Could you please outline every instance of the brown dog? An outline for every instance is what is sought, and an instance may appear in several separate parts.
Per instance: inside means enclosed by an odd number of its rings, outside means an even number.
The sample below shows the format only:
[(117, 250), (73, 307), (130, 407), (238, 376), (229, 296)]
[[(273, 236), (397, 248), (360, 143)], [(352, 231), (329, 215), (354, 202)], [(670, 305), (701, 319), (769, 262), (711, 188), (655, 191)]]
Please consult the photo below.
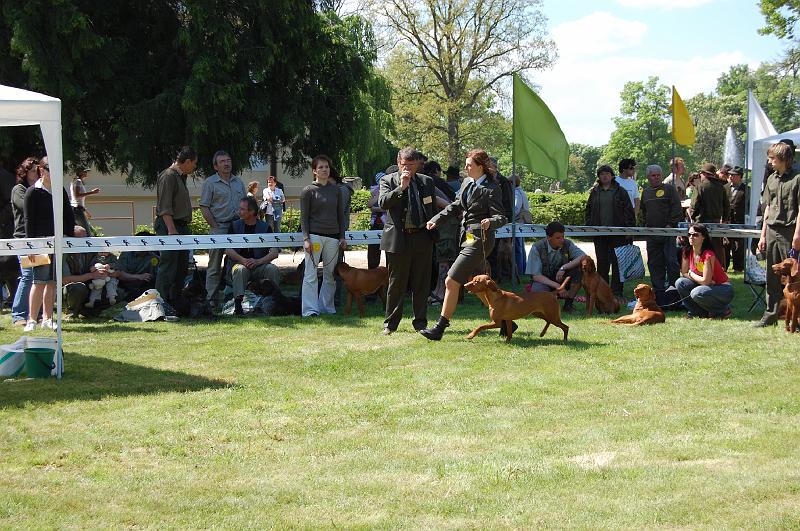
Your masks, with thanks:
[(787, 258), (779, 264), (772, 265), (773, 273), (781, 276), (781, 281), (784, 286), (784, 300), (786, 301), (785, 320), (785, 330), (793, 333), (800, 328), (800, 264), (795, 258)]
[[(564, 331), (564, 341), (567, 341), (569, 327), (561, 321), (560, 310), (556, 292), (526, 292), (518, 294), (499, 289), (494, 281), (488, 275), (478, 275), (464, 285), (465, 289), (479, 297), (489, 309), (489, 316), (493, 322), (476, 327), (466, 338), (471, 339), (484, 330), (502, 327), (502, 322), (506, 321), (506, 341), (510, 341), (513, 333), (513, 321), (531, 315), (538, 317), (547, 322), (539, 337), (543, 337), (551, 323)], [(565, 288), (570, 279), (568, 277), (561, 286), (559, 291)]]
[(620, 305), (607, 282), (597, 274), (595, 263), (591, 257), (587, 255), (581, 259), (582, 285), (587, 297), (586, 310), (586, 315), (591, 316), (595, 305), (600, 313), (616, 313), (620, 310)]
[(656, 304), (655, 295), (651, 287), (646, 284), (640, 284), (634, 289), (634, 293), (637, 298), (637, 302), (632, 314), (616, 319), (610, 322), (617, 324), (624, 324), (634, 326), (649, 324), (665, 323), (665, 314), (661, 308)]
[(382, 266), (372, 269), (354, 268), (343, 262), (338, 264), (336, 270), (338, 274), (342, 279), (347, 289), (347, 299), (345, 309), (345, 314), (349, 315), (351, 311), (353, 297), (357, 301), (359, 316), (363, 318), (365, 314), (363, 302), (363, 296), (377, 293), (385, 307), (386, 301), (386, 290), (389, 282), (388, 269)]

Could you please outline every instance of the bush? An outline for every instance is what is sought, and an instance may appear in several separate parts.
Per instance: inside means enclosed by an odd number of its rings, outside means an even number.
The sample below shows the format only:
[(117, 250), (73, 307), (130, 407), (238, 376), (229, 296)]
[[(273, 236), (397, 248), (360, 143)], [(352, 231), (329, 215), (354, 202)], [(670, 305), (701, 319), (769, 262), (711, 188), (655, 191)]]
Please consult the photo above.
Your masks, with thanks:
[(368, 203), (371, 197), (370, 190), (361, 189), (355, 190), (351, 200), (351, 206), (350, 211), (353, 213), (360, 212), (368, 210)]
[(284, 212), (281, 221), (281, 231), (289, 233), (300, 232), (300, 210), (296, 208), (290, 208)]
[(354, 217), (351, 217), (350, 231), (366, 231), (370, 230), (370, 223), (371, 213), (368, 211), (363, 211), (356, 213)]
[(192, 211), (192, 216), (191, 220), (189, 224), (190, 226), (191, 234), (209, 234), (210, 227), (203, 216), (201, 211), (199, 208)]
[(584, 225), (585, 219), (585, 210), (588, 193), (551, 194), (539, 193), (528, 193), (533, 223), (545, 225), (553, 221), (558, 221), (565, 225)]
[(140, 224), (135, 227), (134, 231), (134, 235), (137, 233), (145, 231), (155, 234), (155, 232), (152, 225)]

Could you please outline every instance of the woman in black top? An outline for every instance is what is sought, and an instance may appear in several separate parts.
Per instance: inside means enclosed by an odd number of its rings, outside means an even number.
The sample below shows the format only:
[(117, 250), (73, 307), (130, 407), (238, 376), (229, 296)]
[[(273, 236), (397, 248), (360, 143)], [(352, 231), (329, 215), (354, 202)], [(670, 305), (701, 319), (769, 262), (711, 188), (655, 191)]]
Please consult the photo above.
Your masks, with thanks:
[[(33, 157), (27, 157), (18, 167), (16, 171), (16, 183), (11, 192), (11, 204), (14, 221), (14, 238), (25, 238), (24, 214), (24, 203), (26, 190), (38, 180), (38, 159)], [(29, 294), (32, 283), (32, 268), (20, 268), (21, 273), (19, 279), (12, 306), (12, 323), (16, 326), (25, 326), (28, 316), (28, 304)]]
[[(54, 231), (53, 202), (51, 192), (51, 182), (48, 158), (44, 157), (40, 162), (38, 168), (39, 179), (27, 189), (24, 202), (24, 215), (25, 237), (30, 238), (53, 237)], [(42, 328), (54, 328), (53, 317), (53, 306), (55, 298), (55, 282), (53, 256), (51, 255), (51, 264), (33, 267), (33, 285), (30, 291), (28, 320), (25, 326), (26, 332), (34, 329), (40, 308), (42, 309)], [(63, 231), (66, 236), (74, 236), (75, 218), (66, 192), (62, 187), (63, 215)]]
[(445, 283), (446, 290), (439, 321), (431, 328), (420, 330), (421, 334), (431, 340), (440, 340), (455, 310), (461, 286), (474, 274), (486, 266), (485, 262), (494, 247), (494, 231), (506, 224), (501, 195), (501, 191), (496, 178), (496, 169), (484, 150), (476, 149), (468, 152), (464, 168), (469, 178), (464, 180), (455, 200), (427, 223), (428, 230), (436, 229), (437, 224), (450, 217), (463, 214), (462, 229), (462, 244), (459, 255), (449, 270)]

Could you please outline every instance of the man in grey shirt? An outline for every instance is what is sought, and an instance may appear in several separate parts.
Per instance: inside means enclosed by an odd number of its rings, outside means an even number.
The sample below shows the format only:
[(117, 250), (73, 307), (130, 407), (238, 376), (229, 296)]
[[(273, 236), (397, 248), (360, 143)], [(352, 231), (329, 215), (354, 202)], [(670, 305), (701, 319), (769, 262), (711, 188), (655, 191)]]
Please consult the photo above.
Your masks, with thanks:
[[(228, 234), (231, 222), (238, 219), (238, 211), (240, 202), (246, 195), (246, 189), (244, 183), (238, 176), (232, 175), (232, 159), (227, 152), (220, 150), (215, 153), (213, 159), (213, 166), (216, 172), (205, 180), (203, 184), (199, 203), (202, 214), (209, 225), (209, 231), (211, 235)], [(219, 310), (220, 302), (219, 295), (222, 272), (221, 264), (225, 249), (209, 249), (209, 257), (206, 280), (206, 287), (208, 300), (214, 310)]]

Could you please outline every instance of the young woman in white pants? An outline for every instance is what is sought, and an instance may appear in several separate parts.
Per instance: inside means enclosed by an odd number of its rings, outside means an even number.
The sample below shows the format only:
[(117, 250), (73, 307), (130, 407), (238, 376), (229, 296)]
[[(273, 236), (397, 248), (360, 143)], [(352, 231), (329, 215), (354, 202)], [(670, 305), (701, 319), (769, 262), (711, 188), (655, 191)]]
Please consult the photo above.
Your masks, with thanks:
[[(346, 213), (342, 207), (339, 190), (335, 180), (331, 176), (331, 159), (324, 155), (319, 155), (312, 160), (312, 172), (315, 178), (314, 182), (303, 189), (300, 197), (301, 203), (301, 230), (304, 238), (305, 268), (302, 290), (302, 317), (316, 316), (325, 313), (335, 313), (334, 297), (335, 289), (334, 271), (338, 261), (339, 252), (347, 246), (344, 237), (345, 217)], [(322, 287), (318, 289), (317, 268), (321, 260), (323, 267)]]

